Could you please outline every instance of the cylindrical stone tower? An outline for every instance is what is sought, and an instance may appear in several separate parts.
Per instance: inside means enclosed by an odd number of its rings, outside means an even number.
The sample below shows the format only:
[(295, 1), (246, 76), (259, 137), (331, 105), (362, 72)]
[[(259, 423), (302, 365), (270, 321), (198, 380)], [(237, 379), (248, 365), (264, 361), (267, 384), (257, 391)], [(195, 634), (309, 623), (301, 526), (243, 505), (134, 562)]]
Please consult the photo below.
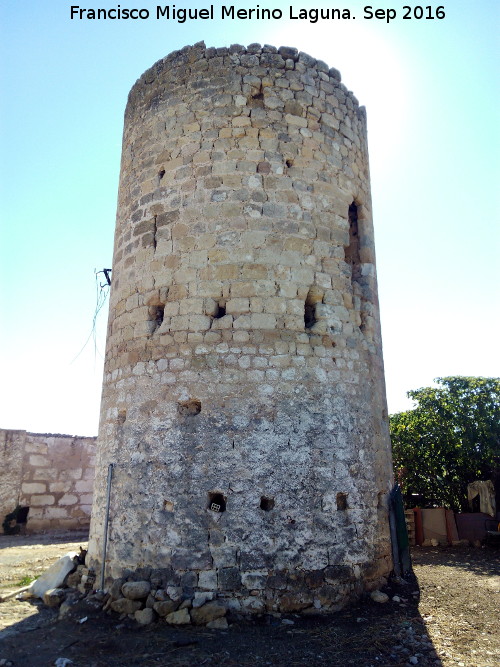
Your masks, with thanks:
[(214, 49), (200, 43), (169, 55), (146, 72), (132, 88), (126, 109), (97, 468), (89, 561), (99, 571), (102, 565), (108, 465), (114, 464), (110, 490), (106, 577), (119, 578), (126, 567), (185, 598), (205, 590), (247, 612), (337, 609), (366, 588), (377, 586), (391, 568), (387, 502), (392, 476), (377, 298), (365, 111), (341, 82), (339, 72), (295, 49), (253, 45)]

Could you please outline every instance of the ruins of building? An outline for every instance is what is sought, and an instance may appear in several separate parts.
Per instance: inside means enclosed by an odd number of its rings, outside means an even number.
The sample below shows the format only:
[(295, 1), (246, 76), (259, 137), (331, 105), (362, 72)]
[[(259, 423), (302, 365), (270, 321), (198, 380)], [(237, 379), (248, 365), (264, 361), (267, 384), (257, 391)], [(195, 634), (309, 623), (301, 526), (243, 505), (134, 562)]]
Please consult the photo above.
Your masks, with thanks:
[(53, 434), (40, 434), (17, 430), (0, 429), (0, 468), (2, 472), (0, 483), (0, 526), (8, 515), (14, 515), (9, 522), (8, 530), (34, 532), (43, 530), (84, 529), (89, 527), (92, 502), (96, 438)]
[(150, 576), (188, 597), (197, 591), (210, 591), (246, 612), (336, 609), (383, 580), (391, 569), (387, 500), (392, 474), (378, 308), (365, 111), (342, 83), (338, 71), (294, 48), (253, 45), (214, 49), (200, 43), (173, 53), (146, 71), (132, 88), (126, 107), (101, 417), (88, 563), (101, 572), (104, 557), (107, 583), (128, 568)]

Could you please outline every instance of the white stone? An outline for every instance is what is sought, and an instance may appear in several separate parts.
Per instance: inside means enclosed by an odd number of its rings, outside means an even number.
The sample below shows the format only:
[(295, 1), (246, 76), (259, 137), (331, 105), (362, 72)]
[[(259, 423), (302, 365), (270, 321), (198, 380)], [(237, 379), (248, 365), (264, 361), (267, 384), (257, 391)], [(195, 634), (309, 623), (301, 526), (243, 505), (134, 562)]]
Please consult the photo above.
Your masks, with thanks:
[(384, 603), (388, 601), (390, 597), (386, 594), (378, 590), (376, 590), (371, 592), (370, 596), (373, 601), (380, 603)]
[(54, 563), (36, 580), (31, 584), (30, 591), (34, 597), (43, 598), (44, 593), (51, 589), (59, 588), (63, 583), (65, 578), (76, 566), (73, 560), (78, 554), (75, 552), (68, 552)]
[(186, 625), (191, 623), (190, 615), (188, 609), (184, 608), (180, 610), (167, 615), (165, 619), (168, 624), (173, 625)]

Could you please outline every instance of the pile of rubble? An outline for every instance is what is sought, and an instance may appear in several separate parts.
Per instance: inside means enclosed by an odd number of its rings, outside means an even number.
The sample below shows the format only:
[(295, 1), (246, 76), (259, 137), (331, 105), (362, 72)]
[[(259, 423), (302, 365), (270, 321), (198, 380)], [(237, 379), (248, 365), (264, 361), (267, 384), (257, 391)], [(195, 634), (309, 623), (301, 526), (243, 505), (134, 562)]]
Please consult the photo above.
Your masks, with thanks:
[(137, 574), (131, 572), (128, 577), (114, 580), (108, 591), (93, 590), (96, 580), (95, 572), (84, 565), (85, 551), (78, 555), (70, 553), (61, 558), (23, 593), (24, 597), (39, 596), (48, 607), (59, 607), (59, 618), (65, 618), (76, 604), (85, 598), (86, 603), (109, 614), (117, 613), (122, 621), (127, 617), (136, 620), (139, 625), (148, 625), (156, 620), (163, 619), (170, 625), (179, 626), (191, 624), (216, 629), (224, 629), (228, 627), (227, 615), (230, 610), (230, 601), (215, 600), (216, 594), (211, 591), (195, 591), (191, 597), (186, 596), (184, 588), (177, 586), (161, 586), (164, 579), (160, 571), (147, 571), (148, 579), (137, 580)]

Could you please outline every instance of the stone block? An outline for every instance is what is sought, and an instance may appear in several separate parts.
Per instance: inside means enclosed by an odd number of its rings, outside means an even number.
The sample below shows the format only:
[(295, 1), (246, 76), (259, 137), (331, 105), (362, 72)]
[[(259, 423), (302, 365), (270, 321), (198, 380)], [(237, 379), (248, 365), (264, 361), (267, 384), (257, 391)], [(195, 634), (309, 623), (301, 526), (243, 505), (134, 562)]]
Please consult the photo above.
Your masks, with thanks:
[(21, 489), (23, 494), (42, 494), (47, 491), (46, 484), (38, 482), (39, 483), (26, 483), (26, 482), (22, 484)]
[(36, 467), (50, 466), (51, 462), (47, 456), (33, 454), (29, 456), (29, 465)]
[(182, 551), (177, 551), (172, 554), (172, 566), (174, 569), (184, 571), (191, 570), (210, 569), (212, 562), (210, 552), (196, 552), (189, 550)]
[(72, 486), (72, 482), (50, 482), (49, 485), (49, 491), (52, 493), (65, 493), (69, 491)]
[(267, 577), (267, 572), (257, 572), (245, 572), (241, 574), (241, 579), (243, 586), (249, 590), (259, 589), (263, 589), (266, 587)]
[(226, 303), (226, 314), (233, 314), (248, 313), (250, 310), (250, 303), (248, 298), (230, 298)]
[(154, 619), (154, 611), (150, 608), (146, 608), (141, 610), (137, 610), (134, 615), (135, 619), (139, 625), (143, 626), (148, 625), (152, 623)]
[(68, 517), (68, 513), (67, 509), (60, 507), (56, 507), (53, 506), (45, 508), (44, 517), (48, 519), (59, 519)]
[(77, 480), (81, 479), (83, 470), (80, 468), (73, 468), (69, 469), (64, 469), (59, 472), (59, 480), (63, 481), (66, 480)]
[(313, 605), (313, 596), (307, 592), (296, 592), (294, 593), (287, 593), (280, 596), (279, 603), (280, 612), (287, 613), (300, 611)]
[(194, 608), (200, 607), (209, 601), (213, 601), (215, 593), (211, 592), (203, 591), (205, 592), (195, 592), (195, 596), (191, 606)]
[(112, 610), (120, 614), (135, 614), (135, 612), (141, 609), (142, 603), (137, 600), (133, 600), (125, 598), (120, 598), (113, 601), (110, 606)]
[(148, 581), (130, 581), (123, 584), (121, 588), (121, 592), (125, 598), (132, 600), (136, 600), (145, 599), (148, 595), (151, 589), (150, 582)]
[(252, 313), (251, 318), (251, 328), (256, 329), (275, 329), (277, 324), (275, 315), (263, 313)]
[(55, 497), (53, 495), (45, 494), (43, 495), (32, 495), (30, 501), (32, 506), (40, 506), (53, 505), (55, 501)]
[(182, 609), (171, 613), (167, 615), (165, 619), (168, 624), (177, 626), (178, 625), (187, 625), (191, 623), (191, 618), (189, 612), (187, 608)]
[(240, 570), (236, 567), (226, 567), (218, 570), (218, 587), (222, 590), (237, 590), (241, 588), (241, 575)]
[(156, 613), (161, 617), (165, 617), (177, 610), (180, 604), (180, 600), (176, 601), (168, 599), (170, 600), (161, 600), (157, 601), (153, 604), (153, 608)]
[(227, 612), (227, 608), (222, 603), (216, 602), (209, 602), (198, 608), (193, 608), (191, 611), (191, 616), (192, 622), (196, 625), (205, 625), (210, 622), (225, 616)]
[(62, 506), (67, 505), (74, 505), (78, 502), (79, 498), (75, 495), (71, 494), (66, 494), (58, 500), (58, 505)]
[(249, 613), (256, 614), (265, 613), (266, 609), (266, 605), (262, 600), (257, 597), (253, 597), (244, 598), (241, 602), (242, 610)]
[(26, 453), (47, 454), (48, 448), (47, 444), (44, 442), (39, 442), (26, 440), (25, 449)]
[(64, 600), (67, 594), (68, 589), (58, 588), (53, 588), (46, 591), (43, 595), (43, 601), (46, 606), (51, 607), (59, 607)]

